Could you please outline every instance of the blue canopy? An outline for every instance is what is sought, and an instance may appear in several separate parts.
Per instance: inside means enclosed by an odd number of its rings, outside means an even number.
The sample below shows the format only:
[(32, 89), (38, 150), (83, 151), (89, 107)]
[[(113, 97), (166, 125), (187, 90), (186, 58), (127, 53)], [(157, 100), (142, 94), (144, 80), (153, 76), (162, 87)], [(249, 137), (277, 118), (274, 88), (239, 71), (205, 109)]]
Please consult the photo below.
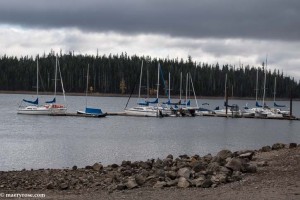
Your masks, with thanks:
[(90, 108), (86, 107), (85, 112), (85, 114), (99, 115), (102, 114), (102, 110), (97, 108)]
[(277, 102), (274, 102), (274, 107), (286, 107), (286, 105), (279, 105), (275, 103)]
[(56, 98), (54, 96), (53, 100), (44, 102), (46, 103), (50, 103), (48, 104), (52, 103), (56, 103)]
[(37, 105), (39, 104), (38, 97), (35, 101), (31, 101), (23, 99), (24, 102), (32, 104)]

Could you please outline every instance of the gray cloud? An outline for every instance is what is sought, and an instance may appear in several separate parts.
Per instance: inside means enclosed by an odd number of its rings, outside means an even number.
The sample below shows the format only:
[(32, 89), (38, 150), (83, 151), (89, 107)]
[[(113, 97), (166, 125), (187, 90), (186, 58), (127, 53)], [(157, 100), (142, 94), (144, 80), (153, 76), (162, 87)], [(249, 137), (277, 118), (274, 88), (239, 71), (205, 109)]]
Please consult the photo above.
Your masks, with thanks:
[(129, 34), (149, 33), (164, 34), (174, 36), (198, 38), (243, 38), (277, 40), (300, 40), (300, 0), (294, 0), (285, 1), (279, 0), (211, 0), (188, 0), (184, 1), (178, 0), (124, 0), (120, 1), (112, 0), (62, 0), (54, 0), (50, 1), (46, 0), (9, 0), (1, 1), (0, 12), (0, 23), (5, 24), (16, 24), (25, 26), (47, 28), (77, 27), (82, 30), (95, 32), (99, 31), (103, 32), (112, 31)]

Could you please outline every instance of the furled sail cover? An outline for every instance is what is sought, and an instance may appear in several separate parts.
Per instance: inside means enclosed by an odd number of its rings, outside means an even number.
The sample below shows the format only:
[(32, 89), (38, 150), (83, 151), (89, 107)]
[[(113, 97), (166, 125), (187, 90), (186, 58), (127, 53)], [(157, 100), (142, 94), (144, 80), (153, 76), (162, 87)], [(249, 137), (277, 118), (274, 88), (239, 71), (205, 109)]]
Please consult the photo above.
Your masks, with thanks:
[(23, 99), (24, 102), (36, 105), (40, 104), (38, 102), (38, 97), (35, 101), (31, 101)]
[(287, 107), (284, 105), (279, 105), (275, 103), (277, 102), (274, 102), (274, 107)]
[(262, 107), (257, 101), (256, 103), (256, 107)]
[(44, 102), (47, 103), (49, 104), (52, 103), (56, 103), (56, 98), (54, 96), (53, 100)]

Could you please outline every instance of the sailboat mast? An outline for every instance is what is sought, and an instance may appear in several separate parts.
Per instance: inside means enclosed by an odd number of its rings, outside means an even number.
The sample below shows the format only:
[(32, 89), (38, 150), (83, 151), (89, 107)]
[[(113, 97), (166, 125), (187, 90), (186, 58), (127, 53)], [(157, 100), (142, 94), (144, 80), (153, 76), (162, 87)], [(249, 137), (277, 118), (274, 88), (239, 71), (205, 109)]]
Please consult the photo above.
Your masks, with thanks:
[(180, 101), (181, 103), (182, 95), (182, 71), (180, 74)]
[[(157, 90), (157, 100), (159, 96), (159, 76), (160, 66), (160, 62), (158, 65), (158, 77)], [(158, 107), (158, 104), (157, 105)]]
[(225, 79), (225, 89), (224, 87), (225, 94), (224, 99), (226, 103), (227, 91), (227, 74), (226, 72)]
[(169, 101), (170, 99), (170, 71), (169, 73), (169, 85), (168, 96)]
[(141, 70), (140, 77), (139, 90), (138, 99), (140, 99), (141, 89), (142, 75), (143, 66), (143, 62), (142, 60)]
[(255, 88), (256, 92), (256, 103), (258, 99), (257, 100), (258, 96), (258, 70), (257, 68), (256, 82), (256, 90)]
[(264, 74), (265, 72), (264, 77), (264, 82), (263, 97), (263, 105), (262, 105), (264, 109), (265, 107), (265, 97), (266, 83), (266, 79), (267, 65), (267, 56), (266, 58), (266, 66), (264, 70)]
[(147, 99), (149, 99), (149, 71), (147, 66)]
[(187, 107), (187, 103), (188, 89), (188, 74), (187, 72), (186, 79), (186, 102), (185, 100), (186, 104), (186, 108)]
[(274, 87), (274, 103), (275, 105), (276, 92), (276, 78), (275, 76)]
[(86, 92), (86, 108), (87, 106), (87, 97), (88, 91), (89, 77), (89, 65), (88, 63), (87, 75), (87, 79)]
[(192, 87), (195, 100), (197, 108), (199, 108), (196, 95), (195, 92), (195, 91), (192, 79), (191, 74), (190, 75), (190, 79)]
[(57, 94), (56, 88), (57, 90), (57, 73), (58, 61), (57, 54), (56, 56), (56, 60), (55, 73), (55, 81), (54, 79), (55, 83), (55, 87), (54, 94), (54, 98), (56, 98), (56, 92)]
[(39, 91), (39, 80), (38, 76), (39, 72), (39, 68), (38, 59), (39, 59), (37, 55), (37, 97), (38, 99)]
[(158, 77), (157, 90), (157, 118), (159, 115), (159, 105), (158, 101), (159, 91), (159, 77), (160, 73), (159, 75), (160, 69), (160, 62), (158, 65)]

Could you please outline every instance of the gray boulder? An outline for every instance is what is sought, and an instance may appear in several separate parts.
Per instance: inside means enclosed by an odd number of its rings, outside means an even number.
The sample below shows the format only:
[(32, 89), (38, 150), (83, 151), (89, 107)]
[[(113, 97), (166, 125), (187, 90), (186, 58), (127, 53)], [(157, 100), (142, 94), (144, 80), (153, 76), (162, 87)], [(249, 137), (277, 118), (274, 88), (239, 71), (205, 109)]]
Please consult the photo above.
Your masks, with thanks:
[(186, 188), (190, 186), (190, 184), (187, 180), (186, 178), (182, 177), (181, 176), (178, 180), (178, 182), (177, 186), (180, 188)]
[(177, 173), (179, 177), (184, 177), (185, 179), (189, 179), (191, 174), (191, 170), (189, 168), (185, 167), (180, 169), (179, 169)]

